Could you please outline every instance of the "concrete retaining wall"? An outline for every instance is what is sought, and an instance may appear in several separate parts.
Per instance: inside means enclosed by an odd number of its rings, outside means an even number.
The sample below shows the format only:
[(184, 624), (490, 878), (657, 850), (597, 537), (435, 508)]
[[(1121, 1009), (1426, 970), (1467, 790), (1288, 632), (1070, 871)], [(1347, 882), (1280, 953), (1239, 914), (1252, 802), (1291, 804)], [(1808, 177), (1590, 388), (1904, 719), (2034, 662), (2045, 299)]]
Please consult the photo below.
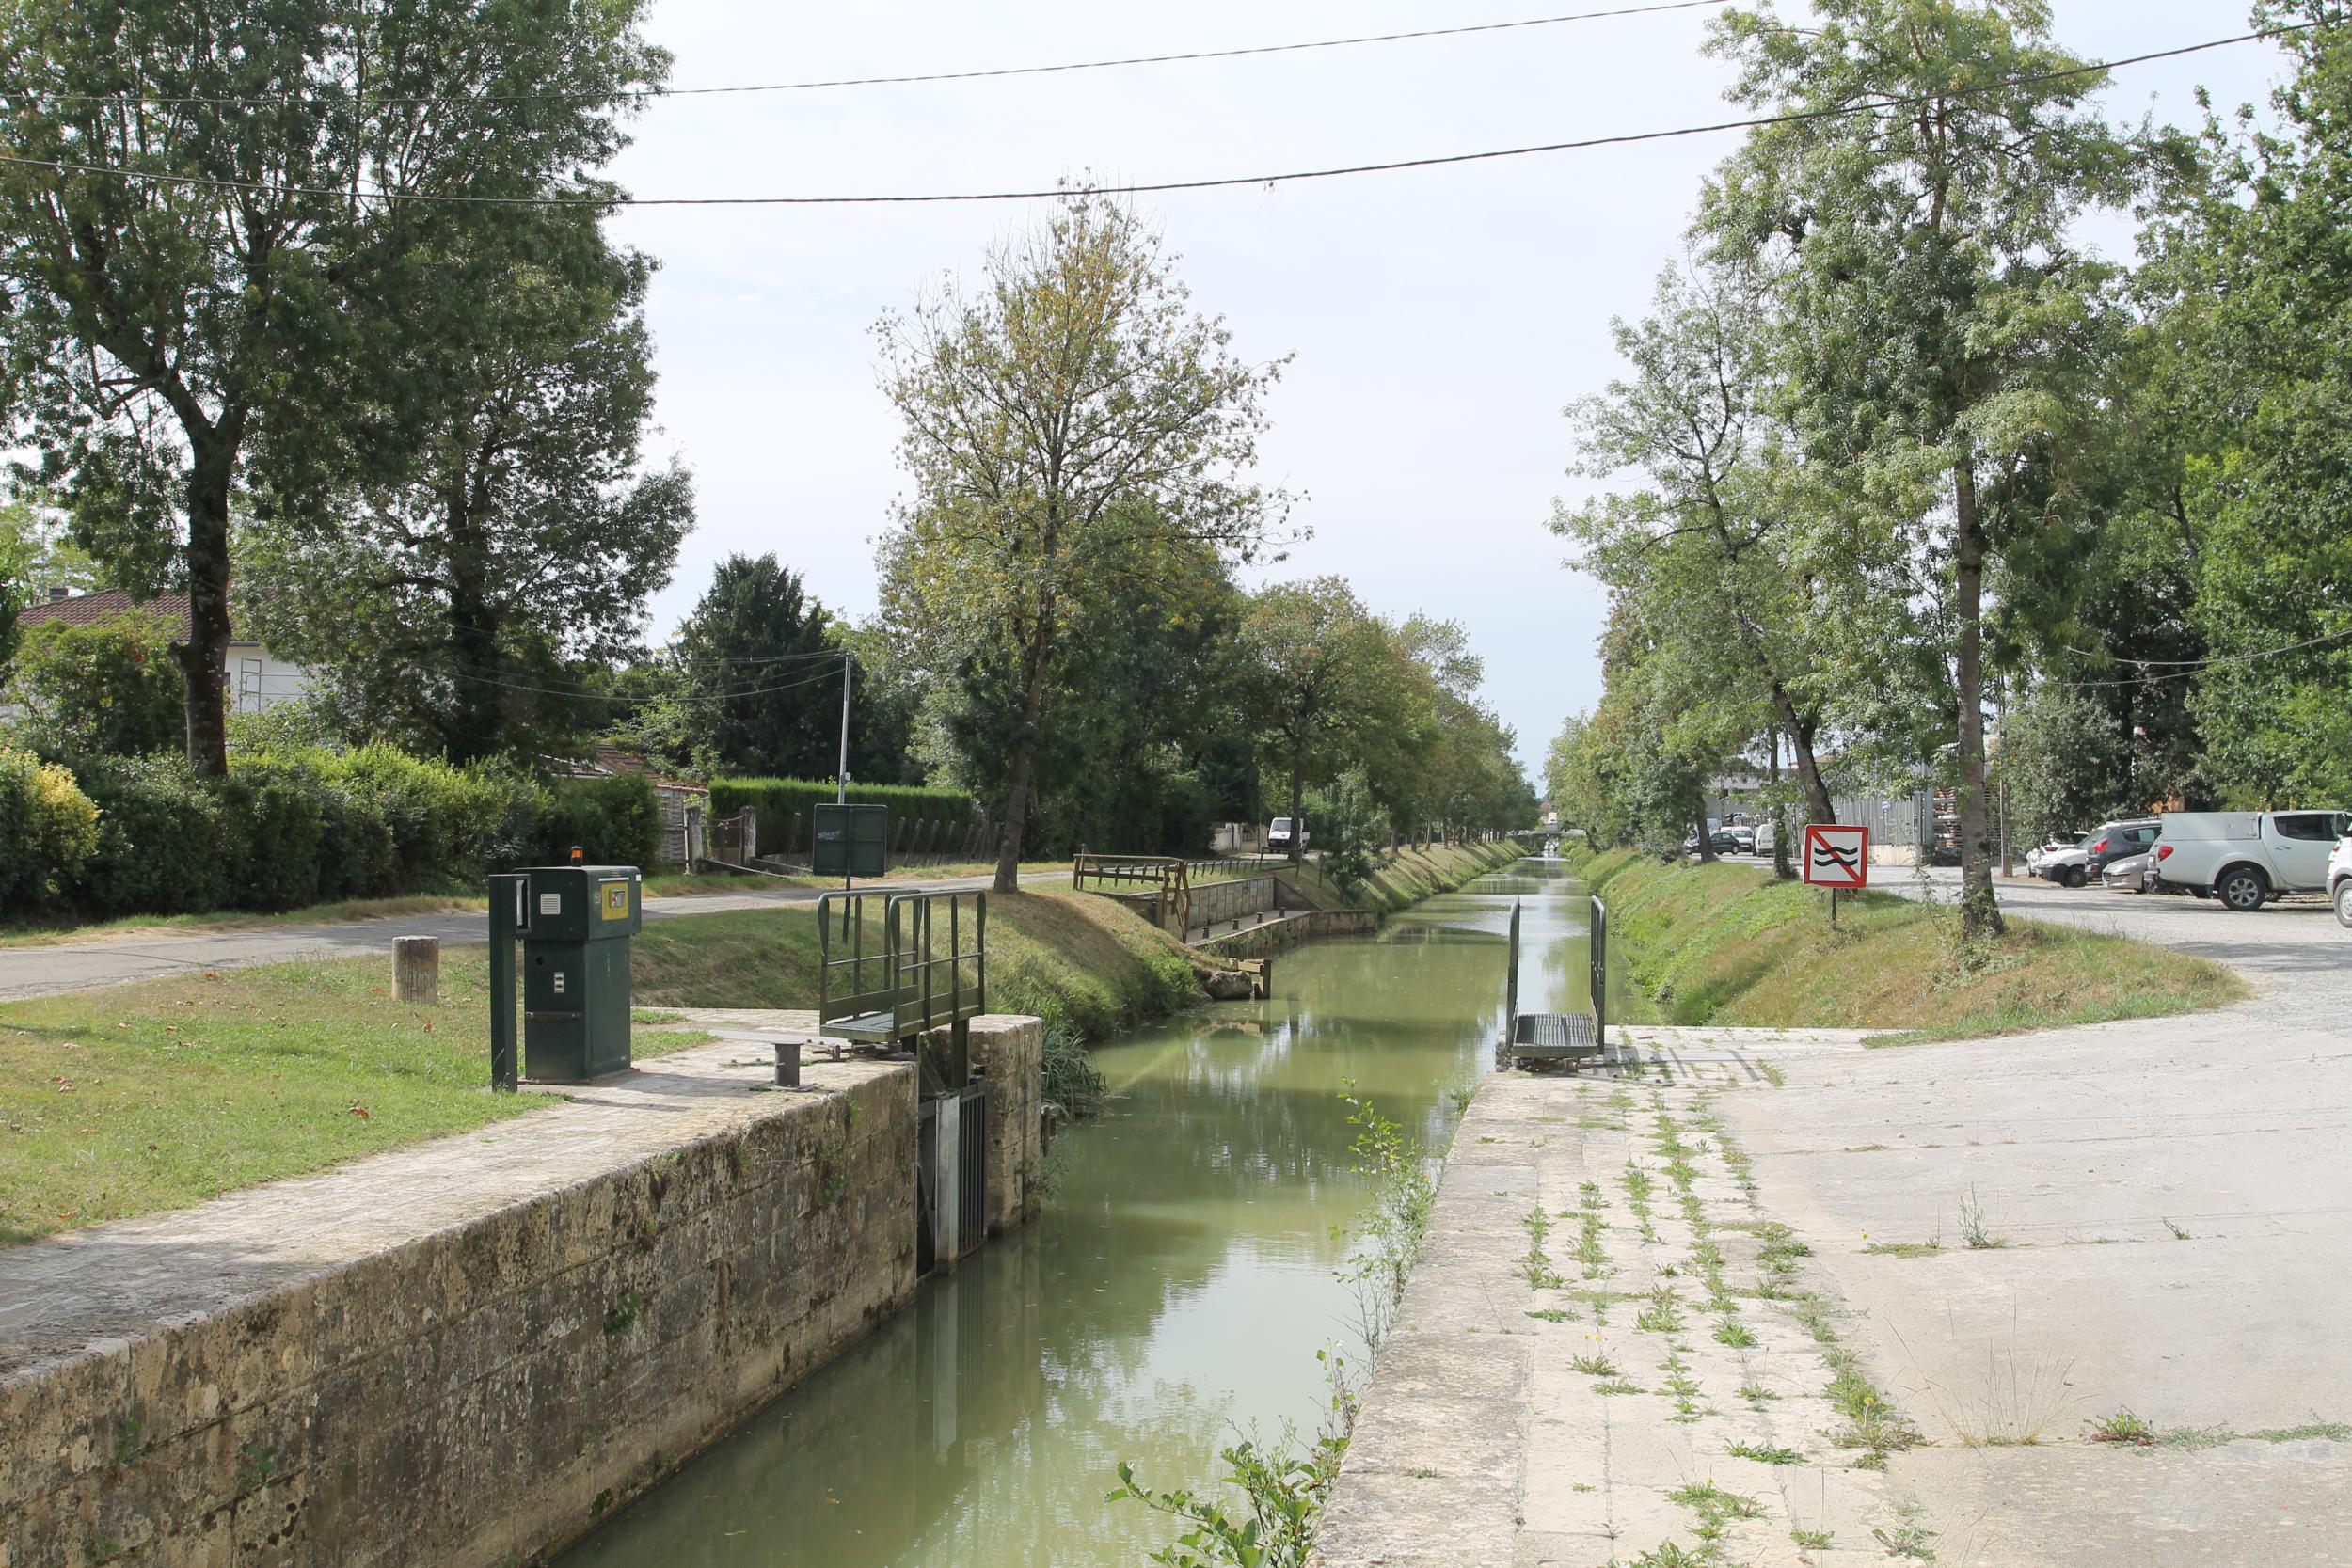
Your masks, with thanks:
[(1384, 916), (1377, 911), (1319, 911), (1300, 913), (1226, 936), (1207, 939), (1193, 944), (1200, 951), (1228, 958), (1253, 958), (1269, 957), (1311, 939), (1324, 936), (1364, 933), (1377, 929)]
[[(725, 1105), (661, 1152), (645, 1157), (648, 1121), (634, 1121), (608, 1168), (324, 1265), (293, 1260), (252, 1289), (256, 1207), (302, 1213), (305, 1192), (349, 1206), (373, 1166), (383, 1207), (401, 1202), (385, 1181), (435, 1154), (432, 1145), (188, 1211), (14, 1249), (1, 1267), (0, 1319), (11, 1320), (0, 1361), (0, 1568), (76, 1568), (85, 1563), (318, 1568), (422, 1563), (471, 1568), (530, 1560), (579, 1534), (910, 1300), (914, 1289), (915, 1073), (912, 1065), (829, 1069), (828, 1093), (755, 1093), (739, 1047), (704, 1048), (709, 1069), (646, 1064)], [(1040, 1024), (1033, 1019), (975, 1020), (973, 1048), (992, 1085), (991, 1230), (1016, 1224), (1038, 1206)], [(533, 1136), (591, 1107), (570, 1104), (467, 1137), (488, 1156), (485, 1180), (519, 1184)], [(125, 1297), (190, 1298), (207, 1270), (223, 1282), (206, 1307), (129, 1325)], [(46, 1279), (87, 1292), (77, 1316), (18, 1294)]]

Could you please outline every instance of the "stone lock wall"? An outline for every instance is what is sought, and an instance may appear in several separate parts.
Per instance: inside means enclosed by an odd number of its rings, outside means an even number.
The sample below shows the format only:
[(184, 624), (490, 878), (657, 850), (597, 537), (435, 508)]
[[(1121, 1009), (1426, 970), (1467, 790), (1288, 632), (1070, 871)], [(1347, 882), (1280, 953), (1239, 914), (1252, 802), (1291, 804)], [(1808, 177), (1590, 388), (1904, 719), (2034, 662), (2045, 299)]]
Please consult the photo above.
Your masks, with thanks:
[[(532, 1560), (578, 1535), (910, 1300), (914, 1291), (916, 1081), (912, 1065), (866, 1068), (832, 1093), (755, 1095), (741, 1125), (243, 1297), (50, 1357), (0, 1363), (0, 1568), (73, 1568), (94, 1563), (251, 1568), (490, 1567)], [(1020, 1222), (1038, 1206), (1040, 1025), (1034, 1019), (977, 1019), (972, 1042), (992, 1081), (991, 1231)], [(154, 1263), (201, 1271), (195, 1256)]]

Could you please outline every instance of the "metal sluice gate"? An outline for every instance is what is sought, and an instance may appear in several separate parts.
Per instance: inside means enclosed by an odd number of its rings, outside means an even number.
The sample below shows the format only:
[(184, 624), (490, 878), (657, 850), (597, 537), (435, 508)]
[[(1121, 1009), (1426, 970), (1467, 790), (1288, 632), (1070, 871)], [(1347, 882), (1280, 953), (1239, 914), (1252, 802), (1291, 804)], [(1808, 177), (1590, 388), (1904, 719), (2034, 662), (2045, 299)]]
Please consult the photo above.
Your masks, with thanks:
[(988, 1227), (987, 1160), (990, 1111), (984, 1071), (971, 1065), (969, 1021), (985, 1011), (987, 893), (981, 892), (902, 894), (845, 892), (826, 894), (819, 901), (819, 1036), (834, 1042), (835, 1058), (850, 1044), (917, 1063), (919, 1119), (916, 1165), (917, 1272), (950, 1268), (985, 1240)]
[(1608, 1066), (1607, 998), (1608, 909), (1598, 895), (1591, 895), (1588, 919), (1589, 1013), (1520, 1013), (1518, 1006), (1522, 901), (1514, 898), (1508, 927), (1505, 990), (1504, 1032), (1497, 1046), (1498, 1065), (1522, 1068), (1561, 1067), (1572, 1070), (1587, 1061)]

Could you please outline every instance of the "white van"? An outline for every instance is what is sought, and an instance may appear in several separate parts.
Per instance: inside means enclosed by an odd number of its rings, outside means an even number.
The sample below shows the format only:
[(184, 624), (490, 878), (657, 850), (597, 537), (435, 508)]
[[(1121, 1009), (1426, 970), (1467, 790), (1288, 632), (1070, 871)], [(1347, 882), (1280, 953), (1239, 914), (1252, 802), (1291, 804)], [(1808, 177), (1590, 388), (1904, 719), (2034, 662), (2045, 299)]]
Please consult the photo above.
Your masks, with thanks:
[(2280, 894), (2326, 891), (2329, 852), (2351, 820), (2343, 812), (2297, 811), (2288, 812), (2167, 813), (2161, 818), (2161, 831), (2152, 852), (2153, 871), (2164, 884), (2215, 896), (2227, 909), (2242, 912), (2255, 910)]

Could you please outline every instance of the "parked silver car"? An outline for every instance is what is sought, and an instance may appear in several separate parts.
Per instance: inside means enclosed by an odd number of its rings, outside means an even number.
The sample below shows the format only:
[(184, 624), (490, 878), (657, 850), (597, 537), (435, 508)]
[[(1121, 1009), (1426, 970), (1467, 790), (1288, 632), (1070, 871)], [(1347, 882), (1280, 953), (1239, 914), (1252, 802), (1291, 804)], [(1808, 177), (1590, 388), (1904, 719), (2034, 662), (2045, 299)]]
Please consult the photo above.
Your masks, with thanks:
[(2107, 889), (2138, 894), (2148, 891), (2148, 875), (2152, 863), (2151, 851), (2143, 852), (2112, 860), (2101, 871), (2101, 879)]

